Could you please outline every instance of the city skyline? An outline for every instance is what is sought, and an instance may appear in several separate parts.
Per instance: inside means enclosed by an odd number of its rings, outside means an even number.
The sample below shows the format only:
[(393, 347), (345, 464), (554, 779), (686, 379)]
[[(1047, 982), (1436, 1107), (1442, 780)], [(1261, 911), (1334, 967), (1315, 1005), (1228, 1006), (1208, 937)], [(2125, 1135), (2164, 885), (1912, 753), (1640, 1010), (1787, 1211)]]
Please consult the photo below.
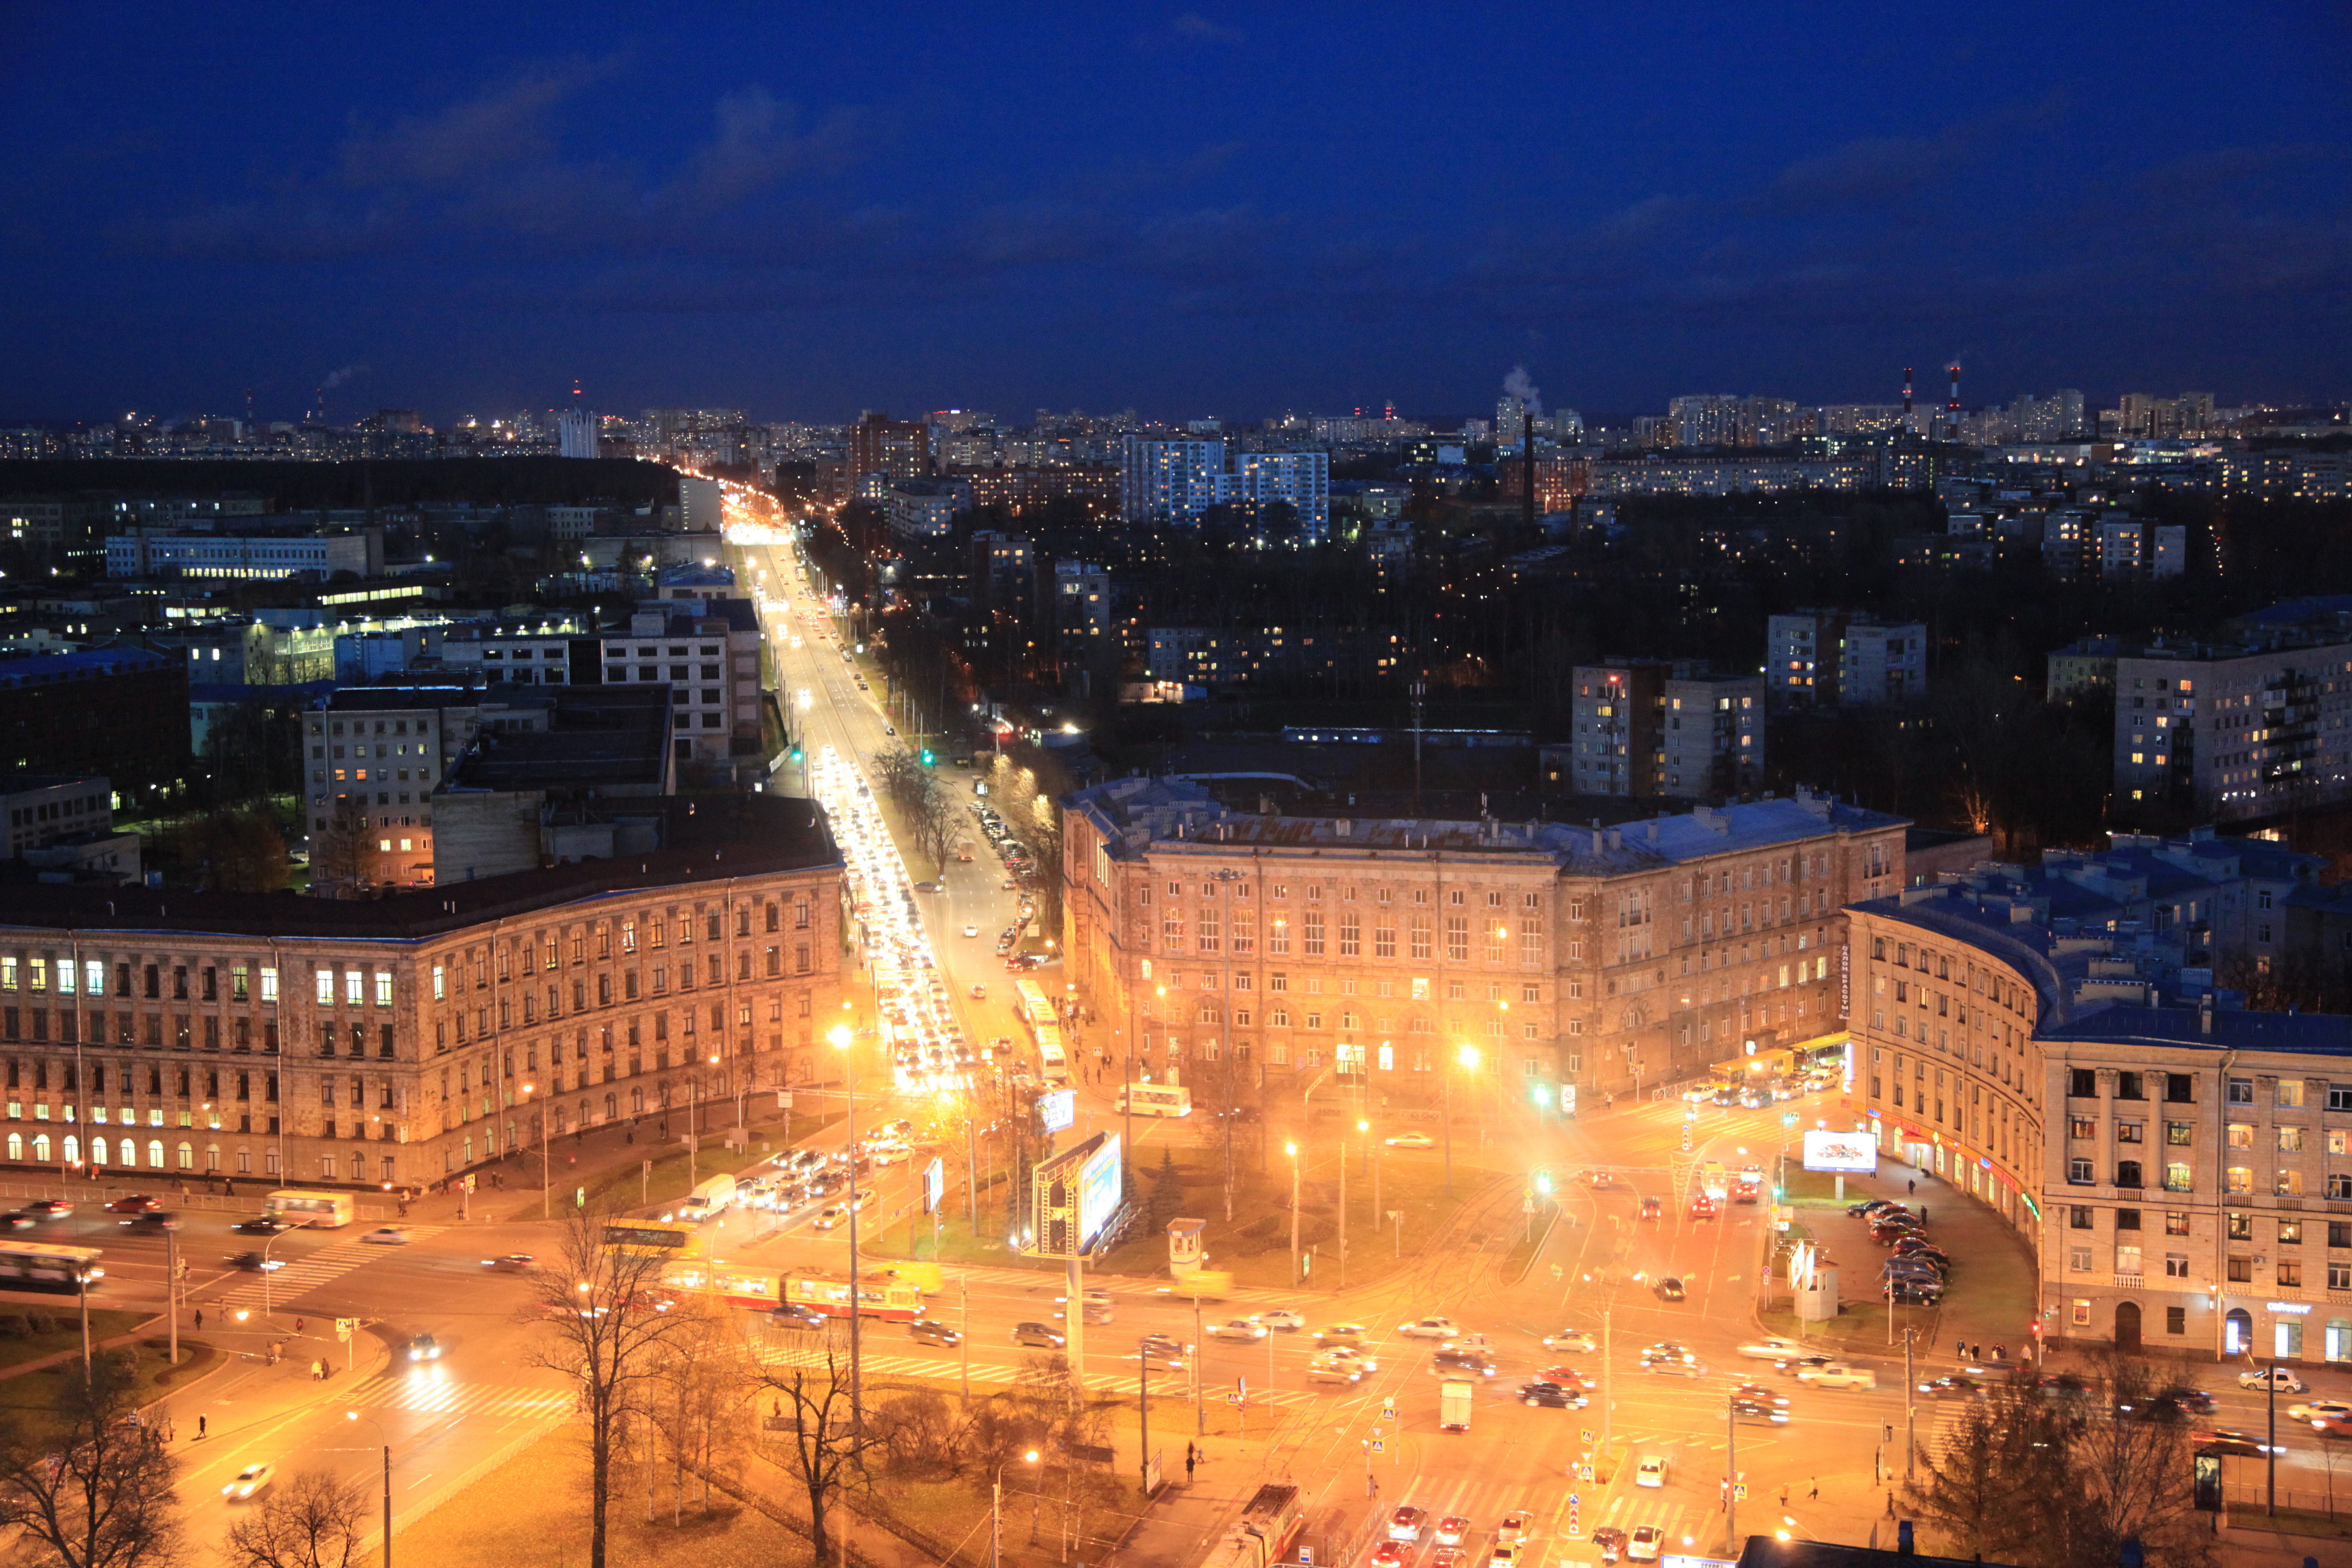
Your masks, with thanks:
[(858, 407), (1136, 407), (1159, 419), (1370, 405), (1483, 412), (1517, 364), (1558, 404), (1628, 411), (1707, 388), (1824, 403), (1893, 401), (1905, 363), (1932, 390), (1954, 357), (1968, 368), (1971, 405), (2073, 385), (2102, 399), (2134, 387), (2210, 386), (2224, 403), (2298, 403), (2337, 395), (2325, 344), (2343, 336), (2343, 104), (2315, 69), (2344, 22), (2316, 9), (2199, 32), (2192, 52), (2161, 15), (2120, 37), (2096, 19), (1995, 9), (1962, 34), (1929, 20), (1873, 18), (1819, 47), (1827, 22), (1718, 18), (1698, 36), (1623, 22), (1450, 19), (1453, 48), (1412, 14), (1230, 16), (1200, 10), (1048, 25), (934, 16), (682, 26), (656, 36), (588, 12), (558, 35), (456, 11), (236, 25), (141, 14), (148, 50), (99, 66), (100, 26), (20, 21), (10, 233), (11, 418), (94, 419), (136, 408), (296, 418), (331, 381), (330, 418), (391, 405), (455, 414), (563, 404), (576, 380), (596, 408), (724, 402), (778, 418), (844, 420)]

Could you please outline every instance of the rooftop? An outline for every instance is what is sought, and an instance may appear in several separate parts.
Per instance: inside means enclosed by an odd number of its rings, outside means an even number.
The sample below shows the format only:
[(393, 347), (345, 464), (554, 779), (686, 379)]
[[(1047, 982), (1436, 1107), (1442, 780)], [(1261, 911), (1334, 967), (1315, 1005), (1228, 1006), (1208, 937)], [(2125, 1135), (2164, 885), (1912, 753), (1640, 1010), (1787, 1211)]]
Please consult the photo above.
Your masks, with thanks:
[(180, 668), (180, 661), (142, 648), (110, 647), (0, 661), (0, 687), (22, 687), (93, 679), (121, 673)]
[(494, 918), (520, 918), (554, 906), (651, 889), (709, 884), (746, 876), (839, 868), (843, 860), (820, 806), (803, 798), (763, 795), (645, 802), (646, 812), (667, 817), (661, 848), (614, 859), (583, 861), (360, 900), (341, 901), (281, 894), (247, 894), (20, 883), (7, 887), (1, 929), (68, 928), (84, 931), (206, 933), (274, 937), (289, 941), (418, 941)]
[(0, 795), (103, 782), (104, 775), (74, 773), (61, 774), (46, 774), (25, 772), (0, 772)]
[(2207, 1016), (2200, 1008), (2113, 1005), (2086, 1012), (2062, 1026), (2036, 1031), (2043, 1042), (2088, 1042), (2200, 1047), (2221, 1051), (2264, 1051), (2352, 1058), (2352, 1016), (2220, 1008)]
[(1904, 819), (1806, 794), (1639, 821), (1611, 828), (1574, 826), (1561, 823), (1299, 816), (1248, 814), (1229, 809), (1200, 785), (1181, 780), (1126, 779), (1094, 786), (1065, 797), (1064, 808), (1095, 816), (1114, 853), (1194, 847), (1211, 854), (1258, 847), (1297, 853), (1479, 853), (1541, 856), (1579, 875), (1619, 875), (1844, 833), (1903, 826)]
[(574, 791), (600, 787), (665, 791), (672, 730), (672, 689), (667, 685), (586, 686), (500, 686), (488, 687), (478, 699), (483, 709), (544, 710), (547, 728), (509, 731), (488, 721), (467, 752), (453, 766), (436, 795), (478, 792)]
[[(335, 689), (324, 708), (332, 712), (365, 711), (370, 712), (436, 710), (456, 706), (479, 706), (485, 699), (486, 689), (459, 684), (444, 686), (347, 687)], [(506, 692), (515, 689), (502, 686), (491, 689)]]

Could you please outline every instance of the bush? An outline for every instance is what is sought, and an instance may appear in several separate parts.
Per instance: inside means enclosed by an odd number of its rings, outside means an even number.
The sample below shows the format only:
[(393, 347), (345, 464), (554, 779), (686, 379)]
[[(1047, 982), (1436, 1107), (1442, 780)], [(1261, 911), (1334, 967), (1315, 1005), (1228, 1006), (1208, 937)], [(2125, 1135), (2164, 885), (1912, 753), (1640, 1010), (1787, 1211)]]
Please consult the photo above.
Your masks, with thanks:
[(29, 1321), (32, 1333), (37, 1336), (58, 1333), (59, 1326), (57, 1320), (52, 1314), (43, 1311), (37, 1311), (30, 1314)]
[(30, 1323), (25, 1314), (10, 1312), (0, 1315), (0, 1339), (21, 1340), (29, 1336), (32, 1331)]

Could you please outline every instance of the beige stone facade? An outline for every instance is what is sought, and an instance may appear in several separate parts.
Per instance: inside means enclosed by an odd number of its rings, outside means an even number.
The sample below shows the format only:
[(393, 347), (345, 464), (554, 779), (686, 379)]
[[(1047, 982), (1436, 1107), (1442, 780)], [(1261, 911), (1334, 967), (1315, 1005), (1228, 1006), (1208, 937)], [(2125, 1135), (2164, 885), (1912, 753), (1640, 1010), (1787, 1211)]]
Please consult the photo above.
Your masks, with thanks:
[(1843, 902), (1900, 886), (1904, 825), (1897, 819), (1813, 798), (1769, 801), (1600, 830), (1558, 825), (1294, 818), (1229, 812), (1194, 784), (1133, 779), (1083, 791), (1065, 801), (1065, 931), (1071, 984), (1103, 1048), (1155, 1065), (1235, 1056), (1273, 1082), (1331, 1068), (1407, 1096), (1441, 1094), (1446, 1068), (1470, 1046), (1505, 1103), (1538, 1107), (1649, 1089), (1693, 1077), (1748, 1045), (1792, 1044), (1838, 1030)]
[(543, 1111), (550, 1135), (803, 1081), (813, 1073), (813, 1023), (835, 1005), (841, 962), (840, 858), (819, 813), (806, 801), (765, 797), (674, 819), (660, 849), (358, 902), (119, 889), (113, 900), (66, 886), (19, 889), (0, 929), (0, 1057), (6, 1089), (0, 1156), (10, 1163), (324, 1183), (423, 1185), (537, 1139)]

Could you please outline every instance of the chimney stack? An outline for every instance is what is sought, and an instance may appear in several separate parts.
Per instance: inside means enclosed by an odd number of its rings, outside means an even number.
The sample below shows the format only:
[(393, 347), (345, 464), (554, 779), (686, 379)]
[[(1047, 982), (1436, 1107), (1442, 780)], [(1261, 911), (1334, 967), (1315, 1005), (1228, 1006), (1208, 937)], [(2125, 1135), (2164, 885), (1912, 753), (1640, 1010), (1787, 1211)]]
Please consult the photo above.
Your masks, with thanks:
[(1913, 388), (1913, 372), (1911, 367), (1906, 367), (1904, 371), (1903, 410), (1905, 424), (1908, 426), (1913, 410), (1914, 396)]
[(1948, 366), (1949, 380), (1949, 400), (1948, 405), (1948, 416), (1955, 423), (1958, 422), (1961, 413), (1959, 387), (1961, 366), (1956, 363)]
[(1530, 533), (1535, 529), (1538, 513), (1536, 497), (1536, 453), (1532, 417), (1523, 398), (1522, 405), (1523, 477), (1526, 491), (1523, 502), (1523, 521)]

